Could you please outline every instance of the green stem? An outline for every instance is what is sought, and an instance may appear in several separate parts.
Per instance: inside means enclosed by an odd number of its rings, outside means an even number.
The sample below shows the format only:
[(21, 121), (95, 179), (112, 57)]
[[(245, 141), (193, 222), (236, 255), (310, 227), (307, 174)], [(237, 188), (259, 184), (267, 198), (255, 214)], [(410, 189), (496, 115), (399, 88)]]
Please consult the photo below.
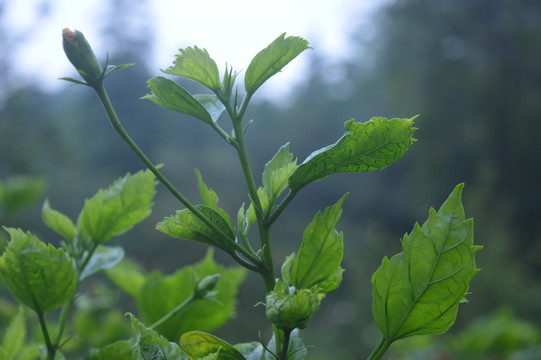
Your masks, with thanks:
[(390, 346), (391, 342), (382, 337), (382, 338), (379, 343), (373, 351), (371, 355), (369, 356), (368, 360), (377, 360), (381, 359)]
[(298, 191), (290, 191), (287, 195), (279, 205), (270, 215), (266, 220), (265, 223), (266, 226), (271, 226), (277, 219), (296, 195)]
[(279, 355), (279, 360), (287, 360), (288, 356), (289, 346), (290, 341), (290, 337), (292, 330), (288, 330), (290, 329), (286, 330), (283, 330), (284, 334), (282, 349)]
[(46, 344), (47, 352), (47, 360), (53, 360), (55, 356), (56, 351), (56, 347), (51, 343), (51, 341), (45, 321), (44, 316), (44, 314), (40, 311), (38, 311), (37, 314), (39, 322), (44, 338)]
[(192, 302), (196, 300), (195, 296), (195, 292), (190, 295), (190, 296), (177, 306), (168, 313), (154, 323), (150, 326), (151, 329), (155, 329), (174, 316), (179, 312), (186, 307)]

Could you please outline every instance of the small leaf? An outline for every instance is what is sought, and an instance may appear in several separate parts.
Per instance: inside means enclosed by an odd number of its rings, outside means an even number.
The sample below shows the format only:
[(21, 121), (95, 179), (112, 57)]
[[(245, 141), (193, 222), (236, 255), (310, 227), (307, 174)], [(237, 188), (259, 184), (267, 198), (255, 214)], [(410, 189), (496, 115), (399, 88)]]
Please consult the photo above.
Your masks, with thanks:
[(308, 289), (323, 282), (336, 274), (336, 270), (340, 265), (343, 255), (343, 234), (336, 231), (335, 227), (342, 213), (341, 205), (347, 196), (347, 193), (334, 205), (326, 208), (323, 214), (317, 213), (312, 222), (304, 232), (301, 246), (293, 262), (290, 277), (291, 283), (298, 289)]
[(283, 284), (287, 287), (291, 284), (290, 279), (290, 272), (293, 261), (295, 257), (295, 253), (293, 253), (286, 257), (286, 258), (284, 262), (281, 267), (281, 272)]
[(345, 123), (346, 134), (335, 143), (312, 153), (296, 170), (289, 179), (289, 186), (292, 190), (297, 191), (311, 182), (320, 180), (333, 173), (346, 172), (363, 172), (380, 170), (392, 164), (402, 157), (411, 144), (415, 141), (412, 136), (415, 129), (412, 125), (415, 118), (407, 119), (389, 119), (378, 117), (363, 123), (356, 122), (352, 119)]
[(472, 278), (478, 271), (475, 262), (475, 254), (481, 247), (473, 245), (473, 222), (470, 218), (466, 221), (461, 201), (463, 184), (459, 184), (438, 211), (430, 210), (428, 220), (421, 226), (415, 224), (413, 231), (405, 235), (402, 241), (403, 251), (389, 259), (385, 257), (380, 268), (372, 275), (373, 293), (373, 315), (378, 327), (388, 342), (414, 335), (427, 334), (439, 334), (447, 331), (455, 321), (459, 304), (465, 299)]
[(220, 86), (219, 70), (214, 60), (209, 55), (206, 49), (201, 49), (196, 46), (194, 47), (188, 47), (184, 49), (180, 49), (180, 54), (177, 55), (173, 66), (165, 70), (164, 73), (182, 76), (195, 81), (214, 91), (218, 90)]
[(25, 234), (21, 229), (5, 228), (10, 235), (11, 240), (4, 253), (0, 258), (0, 273), (14, 298), (21, 303), (31, 308), (39, 314), (44, 314), (59, 307), (68, 301), (75, 292), (77, 277), (72, 260), (68, 258), (63, 248), (56, 249), (52, 244), (46, 245), (29, 232)]
[[(264, 188), (260, 187), (257, 191), (258, 197), (262, 207), (262, 211), (264, 212), (268, 209), (270, 201), (268, 194), (265, 190)], [(257, 218), (255, 208), (252, 201), (246, 213), (246, 219), (249, 225), (253, 224), (256, 220)]]
[(75, 225), (73, 223), (67, 216), (51, 208), (48, 199), (46, 199), (42, 207), (42, 218), (45, 224), (66, 240), (71, 241), (75, 237), (76, 231)]
[[(202, 103), (183, 88), (174, 82), (161, 76), (158, 76), (147, 81), (148, 86), (152, 93), (141, 98), (151, 100), (157, 104), (171, 110), (181, 113), (190, 115), (200, 119), (207, 123), (213, 124), (213, 118)], [(210, 108), (213, 114), (219, 118), (218, 111), (218, 105), (207, 98), (203, 100)]]
[(9, 355), (14, 358), (20, 353), (25, 343), (26, 334), (26, 330), (25, 321), (26, 319), (23, 306), (19, 306), (18, 310), (16, 314), (11, 320), (8, 327), (5, 330), (2, 341), (1, 346), (5, 352), (8, 357)]
[(222, 209), (218, 207), (218, 203), (219, 199), (216, 193), (211, 189), (206, 186), (199, 171), (196, 168), (196, 175), (198, 179), (198, 185), (202, 199), (205, 205), (211, 208), (220, 214), (224, 219), (230, 226), (231, 233), (235, 233), (235, 230), (228, 214)]
[(148, 170), (144, 170), (132, 175), (128, 173), (126, 176), (114, 182), (107, 190), (100, 189), (96, 195), (86, 201), (77, 221), (77, 227), (80, 236), (93, 242), (102, 243), (114, 236), (122, 234), (144, 219), (150, 214), (153, 203), (152, 200), (155, 193), (155, 187), (157, 183), (153, 174)]
[(197, 241), (218, 247), (227, 252), (235, 251), (231, 243), (235, 238), (234, 231), (232, 231), (232, 225), (230, 220), (226, 219), (219, 213), (215, 210), (207, 206), (197, 204), (196, 208), (229, 237), (229, 239), (224, 239), (217, 233), (210, 228), (197, 217), (188, 209), (178, 210), (174, 216), (167, 217), (162, 221), (156, 225), (156, 229), (166, 234), (177, 238)]
[(277, 198), (288, 185), (288, 180), (289, 178), (297, 168), (296, 159), (293, 161), (293, 155), (289, 151), (289, 144), (284, 144), (270, 161), (266, 164), (263, 172), (262, 181), (264, 187), (268, 194), (269, 198), (273, 200)]
[(219, 353), (218, 359), (245, 360), (245, 357), (231, 345), (221, 339), (210, 334), (199, 331), (194, 331), (183, 334), (180, 341), (181, 348), (193, 359), (199, 359), (212, 354)]
[(260, 51), (252, 60), (245, 73), (245, 87), (248, 94), (253, 94), (261, 85), (278, 72), (298, 55), (303, 51), (309, 48), (307, 41), (299, 37), (292, 36), (285, 38), (285, 32), (277, 38), (266, 48)]
[(148, 359), (157, 360), (181, 360), (183, 359), (180, 347), (176, 344), (172, 343), (152, 329), (147, 327), (133, 316), (132, 314), (128, 313), (132, 323), (133, 340), (134, 344), (132, 350), (132, 358), (135, 360), (144, 360)]
[(123, 248), (119, 246), (113, 247), (104, 246), (100, 245), (93, 254), (86, 266), (83, 270), (80, 275), (80, 281), (100, 271), (108, 269), (113, 267), (117, 265), (124, 257), (125, 252)]
[(146, 281), (146, 276), (138, 264), (133, 261), (126, 259), (124, 259), (115, 267), (107, 269), (106, 273), (112, 282), (128, 294), (134, 297), (138, 296)]

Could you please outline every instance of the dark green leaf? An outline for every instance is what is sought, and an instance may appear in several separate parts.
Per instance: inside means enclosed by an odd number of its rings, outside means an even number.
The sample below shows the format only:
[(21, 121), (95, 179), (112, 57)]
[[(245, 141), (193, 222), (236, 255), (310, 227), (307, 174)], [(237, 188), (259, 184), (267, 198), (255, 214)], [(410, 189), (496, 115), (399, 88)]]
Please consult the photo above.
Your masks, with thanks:
[(218, 90), (220, 86), (219, 70), (214, 60), (209, 55), (206, 49), (201, 49), (196, 46), (194, 47), (188, 47), (184, 49), (180, 49), (180, 54), (177, 55), (173, 66), (163, 71), (168, 74), (182, 76), (195, 81), (214, 91)]
[(438, 211), (430, 210), (428, 220), (421, 226), (416, 223), (412, 233), (404, 235), (402, 242), (403, 251), (390, 259), (384, 258), (382, 264), (372, 277), (373, 291), (373, 299), (372, 310), (376, 323), (386, 340), (390, 342), (413, 335), (444, 333), (454, 323), (459, 305), (467, 294), (470, 282), (478, 270), (475, 263), (475, 254), (481, 247), (473, 245), (473, 219), (465, 220), (464, 210), (461, 201), (462, 183), (454, 188), (454, 190)]
[(335, 227), (341, 215), (342, 211), (341, 206), (347, 195), (344, 195), (336, 204), (325, 209), (323, 214), (317, 213), (312, 222), (304, 232), (301, 246), (293, 261), (290, 277), (291, 283), (298, 289), (308, 289), (323, 282), (336, 274), (336, 270), (340, 265), (343, 255), (343, 234), (336, 231)]
[(83, 270), (80, 275), (80, 281), (100, 271), (108, 269), (113, 267), (117, 265), (124, 257), (124, 249), (118, 246), (112, 247), (105, 246), (99, 245), (96, 250)]
[(133, 261), (125, 259), (115, 267), (107, 269), (106, 273), (113, 283), (130, 295), (134, 297), (138, 296), (146, 281), (146, 276), (138, 264)]
[(148, 216), (151, 212), (152, 202), (155, 192), (156, 181), (154, 175), (148, 170), (144, 170), (132, 175), (128, 174), (124, 177), (114, 182), (113, 185), (105, 190), (102, 189), (90, 199), (86, 200), (85, 204), (77, 222), (78, 234), (83, 238), (88, 239), (93, 242), (102, 243), (108, 240), (112, 237), (123, 233), (128, 230)]
[(311, 182), (320, 180), (331, 174), (341, 172), (363, 172), (380, 170), (392, 164), (402, 157), (411, 144), (415, 141), (412, 136), (415, 129), (412, 125), (415, 118), (408, 119), (388, 118), (376, 117), (364, 123), (360, 123), (350, 120), (345, 123), (346, 134), (334, 144), (312, 153), (296, 170), (289, 179), (289, 185), (292, 190), (297, 191)]
[(30, 233), (24, 233), (21, 229), (6, 228), (11, 238), (9, 244), (4, 253), (0, 258), (0, 274), (7, 285), (14, 298), (21, 303), (31, 308), (38, 313), (44, 314), (59, 307), (68, 301), (75, 292), (77, 277), (72, 260), (68, 258), (65, 252), (62, 248), (57, 249), (50, 244), (48, 246)]
[(199, 331), (192, 331), (182, 335), (180, 342), (182, 348), (192, 359), (199, 359), (212, 354), (218, 353), (217, 360), (245, 360), (245, 357), (231, 345), (224, 341), (210, 334)]
[(286, 38), (284, 33), (277, 38), (266, 48), (260, 51), (252, 60), (246, 71), (245, 78), (245, 87), (248, 94), (252, 94), (265, 82), (271, 77), (277, 73), (292, 60), (303, 51), (309, 48), (307, 41), (299, 37), (295, 37), (291, 36)]
[(51, 208), (48, 199), (46, 199), (42, 207), (42, 218), (45, 224), (54, 231), (68, 241), (70, 241), (75, 237), (76, 231), (75, 225), (73, 223), (67, 216)]
[[(152, 101), (159, 105), (171, 110), (193, 116), (202, 120), (208, 123), (213, 123), (214, 119), (202, 103), (179, 85), (172, 81), (163, 77), (159, 76), (147, 81), (148, 86), (152, 93), (142, 97)], [(203, 99), (214, 115), (219, 117), (218, 105), (209, 98)]]

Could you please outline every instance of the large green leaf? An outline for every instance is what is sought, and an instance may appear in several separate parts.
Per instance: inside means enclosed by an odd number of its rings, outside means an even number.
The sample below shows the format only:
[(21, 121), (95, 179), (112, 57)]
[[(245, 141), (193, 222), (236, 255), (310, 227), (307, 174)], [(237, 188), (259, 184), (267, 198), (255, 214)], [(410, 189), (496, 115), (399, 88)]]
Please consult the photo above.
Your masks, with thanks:
[(38, 313), (43, 314), (55, 309), (67, 302), (75, 292), (77, 280), (77, 276), (72, 261), (61, 248), (57, 249), (51, 244), (47, 245), (29, 232), (25, 233), (21, 229), (6, 228), (11, 238), (9, 244), (4, 253), (0, 258), (0, 274), (8, 287), (14, 298), (21, 303), (29, 307)]
[(46, 199), (42, 207), (42, 218), (45, 224), (54, 231), (68, 241), (72, 241), (76, 234), (76, 230), (75, 226), (71, 220), (65, 215), (51, 208), (48, 199)]
[(207, 333), (199, 331), (194, 331), (183, 334), (180, 341), (181, 348), (189, 355), (191, 359), (202, 359), (210, 355), (216, 354), (216, 356), (210, 358), (218, 360), (245, 360), (245, 357), (231, 345), (223, 340), (217, 337)]
[(214, 91), (218, 90), (220, 86), (219, 70), (214, 60), (209, 55), (206, 49), (201, 49), (196, 46), (194, 47), (188, 47), (184, 49), (180, 49), (180, 54), (176, 55), (174, 65), (163, 71), (168, 74), (183, 76), (199, 83)]
[(201, 94), (192, 96), (189, 92), (174, 82), (164, 77), (158, 76), (147, 81), (148, 86), (152, 93), (142, 97), (152, 101), (159, 105), (171, 110), (193, 116), (211, 124), (217, 121), (225, 110), (225, 106), (221, 103), (215, 95), (205, 95)]
[(312, 222), (304, 232), (301, 246), (293, 261), (290, 274), (290, 282), (298, 289), (308, 289), (314, 286), (322, 283), (331, 277), (335, 277), (343, 256), (343, 233), (338, 233), (335, 228), (342, 212), (341, 206), (347, 195), (344, 195), (337, 203), (325, 209), (323, 214), (317, 213)]
[(363, 172), (380, 170), (392, 164), (402, 157), (411, 144), (415, 141), (412, 136), (415, 129), (412, 125), (415, 118), (407, 119), (394, 118), (390, 119), (376, 117), (364, 123), (360, 123), (350, 120), (345, 123), (345, 134), (334, 144), (313, 152), (297, 169), (289, 179), (289, 185), (292, 190), (297, 191), (311, 182), (320, 180), (333, 173), (346, 172)]
[(461, 200), (463, 185), (459, 183), (437, 213), (434, 209), (430, 210), (428, 219), (422, 226), (415, 224), (413, 231), (405, 235), (402, 241), (403, 251), (389, 259), (385, 257), (380, 267), (372, 276), (373, 292), (372, 310), (377, 325), (388, 342), (414, 335), (425, 334), (437, 334), (445, 332), (455, 321), (459, 305), (466, 297), (471, 279), (478, 271), (475, 262), (475, 253), (482, 248), (473, 244), (473, 219), (466, 220)]
[(80, 275), (80, 281), (100, 271), (108, 269), (113, 267), (117, 265), (124, 257), (125, 252), (123, 248), (119, 246), (113, 247), (99, 245), (97, 248), (83, 270)]
[(235, 234), (232, 228), (231, 220), (225, 218), (217, 211), (205, 205), (197, 205), (196, 208), (215, 225), (227, 235), (230, 240), (225, 240), (216, 232), (209, 227), (188, 209), (178, 210), (174, 216), (167, 217), (162, 221), (156, 225), (156, 229), (166, 234), (177, 238), (197, 241), (218, 247), (227, 252), (231, 252), (235, 250), (231, 243), (235, 238)]
[(200, 262), (192, 266), (183, 268), (168, 276), (164, 276), (160, 273), (155, 272), (147, 276), (147, 281), (136, 298), (139, 311), (145, 323), (153, 323), (161, 318), (190, 296), (194, 289), (196, 282), (212, 274), (221, 274), (220, 280), (214, 289), (216, 293), (211, 300), (200, 300), (193, 302), (169, 320), (155, 329), (172, 341), (178, 340), (183, 333), (193, 330), (211, 331), (222, 325), (234, 314), (237, 291), (246, 274), (245, 269), (239, 267), (235, 268), (225, 268), (217, 264), (213, 259), (213, 254), (210, 250), (206, 257)]
[(134, 297), (138, 296), (146, 281), (146, 276), (144, 273), (142, 268), (135, 262), (124, 258), (119, 264), (114, 267), (107, 269), (106, 273), (112, 282), (128, 294)]
[(289, 143), (281, 147), (271, 160), (265, 165), (262, 177), (262, 183), (271, 201), (277, 198), (288, 185), (288, 180), (291, 175), (297, 168), (296, 159), (293, 159), (293, 155), (289, 151)]
[(267, 47), (259, 52), (252, 60), (246, 71), (244, 80), (246, 90), (248, 94), (253, 94), (261, 85), (278, 72), (298, 55), (303, 51), (309, 48), (308, 43), (304, 38), (290, 36), (286, 38), (284, 33), (277, 38)]
[(100, 243), (107, 241), (112, 237), (123, 233), (131, 228), (150, 214), (153, 203), (152, 200), (155, 193), (155, 187), (157, 183), (153, 174), (148, 170), (140, 171), (133, 175), (128, 174), (124, 177), (114, 182), (112, 186), (104, 190), (100, 189), (96, 195), (86, 201), (77, 221), (77, 225), (79, 236), (90, 241)]

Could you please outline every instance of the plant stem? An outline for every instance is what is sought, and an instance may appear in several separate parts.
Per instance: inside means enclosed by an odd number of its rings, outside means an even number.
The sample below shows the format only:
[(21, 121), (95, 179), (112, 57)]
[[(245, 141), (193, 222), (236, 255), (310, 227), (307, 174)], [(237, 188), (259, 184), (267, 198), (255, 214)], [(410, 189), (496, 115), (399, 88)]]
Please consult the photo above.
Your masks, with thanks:
[(377, 360), (381, 359), (390, 346), (391, 342), (382, 337), (382, 338), (372, 353), (369, 357), (368, 360)]
[(266, 220), (265, 223), (266, 226), (270, 226), (274, 223), (284, 210), (287, 206), (293, 199), (296, 195), (298, 191), (290, 191), (287, 195), (279, 205), (270, 215)]
[(168, 313), (154, 323), (150, 326), (151, 329), (155, 329), (174, 316), (183, 309), (187, 306), (193, 301), (197, 300), (195, 297), (195, 292), (193, 292), (190, 296), (177, 306)]
[(53, 360), (55, 356), (56, 351), (56, 347), (51, 343), (51, 341), (45, 321), (44, 316), (44, 315), (41, 311), (37, 311), (37, 314), (39, 322), (44, 338), (46, 344), (47, 352), (47, 360)]
[(281, 351), (279, 355), (279, 360), (287, 360), (288, 356), (289, 346), (290, 341), (290, 337), (292, 330), (286, 329), (288, 330), (283, 330), (284, 334), (283, 342)]

